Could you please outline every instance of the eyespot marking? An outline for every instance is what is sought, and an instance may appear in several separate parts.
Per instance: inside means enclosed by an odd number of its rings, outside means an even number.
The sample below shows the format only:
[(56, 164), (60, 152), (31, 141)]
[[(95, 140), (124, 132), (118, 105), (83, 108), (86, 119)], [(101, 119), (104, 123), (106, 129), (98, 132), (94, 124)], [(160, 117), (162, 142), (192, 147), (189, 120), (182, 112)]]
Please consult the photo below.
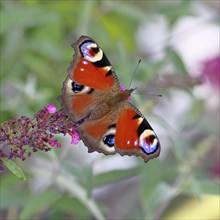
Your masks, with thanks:
[(145, 153), (149, 155), (149, 154), (153, 154), (158, 149), (159, 145), (158, 139), (157, 138), (155, 134), (152, 130), (148, 129), (147, 129), (140, 135), (139, 140), (139, 144), (142, 149)]
[(93, 63), (97, 62), (102, 60), (103, 56), (103, 51), (99, 48), (97, 44), (92, 41), (88, 40), (89, 41), (85, 41), (79, 46), (80, 50), (81, 53), (84, 58), (89, 61)]
[[(111, 65), (105, 54), (102, 52), (102, 56), (101, 59), (95, 62), (92, 63), (97, 67), (103, 68), (107, 68), (105, 67), (109, 68), (111, 67)], [(100, 50), (101, 52), (101, 49)]]
[(71, 85), (72, 87), (72, 91), (75, 93), (79, 93), (81, 90), (82, 92), (82, 90), (84, 87), (84, 85), (79, 84), (73, 81), (72, 81)]
[(80, 94), (87, 93), (89, 94), (93, 92), (93, 89), (87, 86), (82, 85), (74, 81), (69, 78), (67, 79), (66, 80), (66, 92), (67, 94), (71, 94), (71, 96), (73, 92), (76, 95)]
[(107, 131), (104, 135), (100, 144), (105, 151), (111, 154), (114, 154), (115, 152), (114, 143), (115, 145), (115, 137), (116, 129), (115, 124), (113, 124), (109, 126)]
[(138, 135), (139, 137), (146, 129), (147, 128), (148, 128), (152, 130), (153, 130), (150, 125), (145, 118), (141, 117), (137, 120), (139, 120)]
[(104, 136), (103, 140), (104, 144), (105, 144), (110, 147), (113, 147), (114, 145), (115, 135), (111, 134), (109, 135)]
[(96, 55), (98, 53), (100, 49), (96, 46), (97, 47), (91, 47), (91, 49)]

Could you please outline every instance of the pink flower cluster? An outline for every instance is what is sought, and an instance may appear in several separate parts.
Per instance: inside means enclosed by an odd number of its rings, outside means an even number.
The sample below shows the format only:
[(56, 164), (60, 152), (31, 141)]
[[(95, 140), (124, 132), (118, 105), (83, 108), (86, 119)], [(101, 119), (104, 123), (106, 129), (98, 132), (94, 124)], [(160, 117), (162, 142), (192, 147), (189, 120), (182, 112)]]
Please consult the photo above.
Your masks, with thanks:
[(61, 147), (61, 143), (54, 138), (54, 134), (61, 134), (65, 135), (68, 133), (72, 138), (71, 144), (77, 144), (80, 139), (79, 135), (75, 127), (76, 126), (71, 120), (65, 113), (63, 109), (57, 110), (54, 104), (50, 104), (35, 114), (34, 118), (30, 118), (23, 116), (16, 120), (9, 120), (5, 122), (0, 125), (0, 171), (4, 169), (2, 158), (10, 159), (14, 158), (19, 158), (24, 161), (26, 158), (31, 156), (31, 152), (35, 152), (39, 150), (47, 152), (47, 151), (51, 150), (51, 147)]

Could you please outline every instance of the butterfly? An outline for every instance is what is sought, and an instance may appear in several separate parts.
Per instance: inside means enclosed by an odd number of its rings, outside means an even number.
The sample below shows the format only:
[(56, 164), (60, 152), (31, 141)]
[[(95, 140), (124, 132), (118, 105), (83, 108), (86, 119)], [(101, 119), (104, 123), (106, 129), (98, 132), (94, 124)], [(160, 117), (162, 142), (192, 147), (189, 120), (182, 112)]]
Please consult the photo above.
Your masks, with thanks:
[(63, 84), (62, 93), (60, 97), (60, 101), (67, 115), (69, 115), (73, 122), (80, 124), (77, 128), (81, 139), (88, 148), (88, 152), (96, 151), (107, 155), (111, 155), (117, 152), (121, 155), (133, 155), (142, 157), (146, 162), (153, 158), (158, 157), (160, 153), (160, 144), (158, 138), (150, 125), (140, 111), (127, 100), (135, 89), (129, 89), (121, 90), (118, 78), (115, 72), (105, 54), (99, 46), (92, 38), (86, 36), (82, 36), (71, 46), (75, 49), (75, 54), (68, 70), (68, 75)]

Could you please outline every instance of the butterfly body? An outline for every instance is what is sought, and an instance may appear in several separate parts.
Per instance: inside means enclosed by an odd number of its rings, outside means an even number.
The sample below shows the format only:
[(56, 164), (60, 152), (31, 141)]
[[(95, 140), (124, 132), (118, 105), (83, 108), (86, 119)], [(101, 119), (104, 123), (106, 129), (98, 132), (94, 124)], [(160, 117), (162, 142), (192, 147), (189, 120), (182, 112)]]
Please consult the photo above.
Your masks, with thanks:
[(60, 101), (66, 112), (71, 118), (75, 122), (83, 121), (77, 129), (83, 142), (88, 148), (89, 152), (97, 151), (106, 154), (114, 154), (117, 152), (123, 155), (129, 155), (142, 156), (146, 163), (150, 159), (159, 156), (160, 150), (159, 140), (151, 127), (139, 110), (128, 101), (128, 98), (135, 89), (131, 89), (122, 91), (117, 77), (110, 63), (102, 50), (94, 40), (83, 35), (73, 46), (75, 50), (75, 55), (68, 70), (68, 76), (64, 82)]

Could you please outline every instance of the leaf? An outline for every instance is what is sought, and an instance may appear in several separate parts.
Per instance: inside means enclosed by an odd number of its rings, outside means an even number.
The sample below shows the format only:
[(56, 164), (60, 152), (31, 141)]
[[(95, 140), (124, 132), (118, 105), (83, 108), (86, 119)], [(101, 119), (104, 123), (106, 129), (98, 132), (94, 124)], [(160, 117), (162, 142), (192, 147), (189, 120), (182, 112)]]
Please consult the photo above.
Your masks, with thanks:
[(125, 179), (134, 176), (138, 174), (138, 166), (137, 168), (133, 168), (124, 170), (125, 169), (121, 170), (120, 169), (107, 172), (99, 174), (96, 175), (94, 179), (95, 183), (93, 184), (97, 187), (103, 186), (103, 185), (119, 181), (123, 179)]
[(19, 166), (14, 162), (12, 160), (3, 158), (3, 162), (6, 167), (15, 175), (19, 178), (23, 180), (26, 180), (26, 178), (23, 172)]
[[(81, 186), (78, 182), (73, 179), (72, 175), (67, 173), (68, 172), (63, 173), (62, 170), (60, 173), (56, 174), (56, 178), (54, 180), (54, 184), (58, 185), (62, 189), (70, 194), (80, 201), (90, 212), (97, 220), (103, 220), (105, 219), (103, 215), (95, 201), (91, 198), (88, 197), (88, 194), (86, 189)], [(35, 174), (48, 177), (49, 176), (51, 176), (51, 172), (48, 170), (44, 170), (34, 167), (36, 168), (32, 168), (32, 170)]]
[(168, 57), (170, 57), (172, 63), (173, 61), (174, 67), (175, 65), (176, 71), (177, 71), (181, 74), (182, 74), (186, 75), (188, 71), (187, 70), (184, 63), (183, 62), (181, 58), (175, 51), (170, 48), (168, 48), (167, 51)]
[(15, 30), (16, 28), (20, 28), (20, 29), (28, 27), (35, 27), (40, 25), (44, 25), (50, 23), (58, 22), (59, 18), (59, 15), (54, 12), (49, 11), (44, 8), (36, 8), (38, 7), (32, 8), (28, 8), (24, 7), (22, 8), (18, 7), (14, 7), (10, 9), (12, 10), (7, 10), (1, 11), (1, 15), (0, 18), (2, 22), (1, 21), (0, 32), (1, 34), (9, 32), (11, 30)]
[(120, 16), (122, 15), (127, 17), (127, 19), (130, 19), (137, 22), (141, 22), (149, 19), (150, 17), (151, 16), (147, 13), (146, 12), (147, 8), (142, 8), (134, 6), (136, 5), (130, 4), (119, 3), (118, 5), (116, 4), (113, 5), (113, 11), (117, 12)]
[[(206, 179), (197, 181), (196, 182), (197, 185), (196, 185), (199, 189), (200, 194), (209, 194), (218, 195), (219, 193), (219, 184), (216, 182), (215, 182), (208, 180), (204, 180)], [(195, 195), (195, 191), (192, 190), (196, 188), (190, 184), (193, 182), (187, 182), (182, 186), (181, 190), (182, 192), (187, 194), (190, 195)], [(197, 190), (198, 192), (198, 189)]]
[(34, 196), (29, 197), (29, 198), (26, 203), (27, 204), (23, 204), (23, 208), (20, 214), (19, 219), (32, 219), (32, 218), (35, 213), (39, 213), (39, 211), (45, 210), (49, 207), (50, 207), (52, 203), (53, 203), (58, 199), (60, 198), (60, 194), (56, 192), (51, 190), (48, 190), (41, 193), (35, 194), (34, 195)]
[[(26, 201), (29, 196), (29, 192), (26, 191), (28, 190), (23, 190), (22, 193), (20, 191), (18, 192), (14, 190), (13, 191), (13, 187), (1, 187), (0, 190), (1, 194), (0, 201), (0, 209), (10, 209), (10, 207), (21, 207)], [(17, 185), (15, 183), (14, 185), (18, 186), (19, 184), (18, 182)]]
[(73, 195), (89, 209), (96, 219), (101, 220), (105, 219), (94, 200), (92, 198), (88, 198), (86, 190), (82, 187), (69, 176), (62, 174), (61, 174), (57, 176), (56, 180), (58, 185), (64, 189), (69, 192)]
[[(91, 215), (89, 211), (90, 210), (85, 209), (85, 207), (79, 200), (68, 196), (68, 195), (64, 194), (61, 198), (54, 203), (52, 207), (58, 212), (61, 212), (66, 214), (75, 216), (75, 219), (88, 219), (92, 216)], [(51, 219), (53, 219), (52, 217)]]
[(93, 170), (91, 166), (86, 165), (79, 169), (73, 166), (71, 165), (73, 164), (68, 164), (68, 166), (66, 167), (69, 173), (78, 178), (77, 179), (77, 180), (81, 186), (82, 186), (87, 190), (87, 194), (89, 198), (91, 196), (91, 192), (93, 188), (94, 183), (94, 179)]
[(167, 20), (168, 20), (170, 26), (172, 27), (177, 21), (177, 20), (183, 16), (187, 16), (187, 15), (191, 16), (194, 15), (191, 5), (191, 1), (181, 1), (177, 4), (170, 4), (164, 3), (166, 4), (161, 4), (159, 0), (156, 6), (159, 14), (163, 14), (165, 15)]

